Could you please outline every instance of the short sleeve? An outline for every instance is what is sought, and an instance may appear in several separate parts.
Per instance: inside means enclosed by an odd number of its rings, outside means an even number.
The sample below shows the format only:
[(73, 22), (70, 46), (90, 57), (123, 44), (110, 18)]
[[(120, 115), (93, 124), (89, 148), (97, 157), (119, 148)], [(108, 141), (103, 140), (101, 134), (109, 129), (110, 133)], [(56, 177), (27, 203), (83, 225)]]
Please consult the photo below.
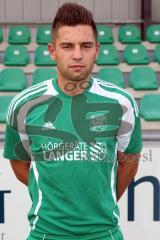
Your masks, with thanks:
[(124, 113), (122, 118), (122, 122), (117, 134), (118, 146), (118, 151), (124, 152), (127, 153), (134, 153), (132, 154), (140, 153), (142, 149), (142, 142), (141, 125), (138, 107), (134, 99), (131, 100), (133, 101), (127, 101), (130, 103), (127, 103), (125, 107), (123, 109)]
[[(8, 109), (7, 117), (5, 133), (5, 139), (4, 148), (3, 157), (12, 160), (25, 160), (29, 161), (31, 159), (27, 150), (28, 141), (29, 140), (23, 139), (23, 134), (22, 134), (18, 131), (18, 127), (17, 114), (18, 111), (12, 112), (9, 114), (9, 110)], [(14, 115), (14, 120), (12, 123), (11, 119)], [(12, 102), (11, 102), (10, 106), (11, 106)], [(11, 109), (10, 107), (8, 108)]]

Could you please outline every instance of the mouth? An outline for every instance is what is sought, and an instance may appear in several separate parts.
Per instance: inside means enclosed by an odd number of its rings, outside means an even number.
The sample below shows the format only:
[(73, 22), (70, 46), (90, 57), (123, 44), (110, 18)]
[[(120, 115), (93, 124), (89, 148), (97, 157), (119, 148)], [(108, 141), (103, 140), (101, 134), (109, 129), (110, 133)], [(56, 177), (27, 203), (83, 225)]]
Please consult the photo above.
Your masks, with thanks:
[(68, 67), (72, 68), (83, 68), (85, 66), (83, 65), (72, 65)]

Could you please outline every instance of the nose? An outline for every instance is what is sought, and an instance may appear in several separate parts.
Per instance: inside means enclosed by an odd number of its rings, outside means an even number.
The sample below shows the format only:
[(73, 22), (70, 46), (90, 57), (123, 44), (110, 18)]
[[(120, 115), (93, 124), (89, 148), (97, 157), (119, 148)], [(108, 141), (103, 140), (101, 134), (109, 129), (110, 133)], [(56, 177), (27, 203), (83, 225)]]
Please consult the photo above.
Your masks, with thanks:
[(82, 54), (80, 46), (76, 46), (73, 52), (73, 60), (81, 60), (82, 58)]

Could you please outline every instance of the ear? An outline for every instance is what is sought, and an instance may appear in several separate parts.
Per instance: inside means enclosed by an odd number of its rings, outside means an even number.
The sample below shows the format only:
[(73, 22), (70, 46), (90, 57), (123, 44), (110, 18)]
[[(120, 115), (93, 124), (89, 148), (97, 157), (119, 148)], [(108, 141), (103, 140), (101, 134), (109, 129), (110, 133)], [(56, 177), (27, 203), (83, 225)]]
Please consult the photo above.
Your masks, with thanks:
[(56, 60), (55, 48), (53, 44), (52, 43), (48, 43), (48, 48), (50, 55), (50, 57), (54, 60)]
[(99, 53), (100, 43), (98, 41), (96, 44), (96, 60), (97, 58)]

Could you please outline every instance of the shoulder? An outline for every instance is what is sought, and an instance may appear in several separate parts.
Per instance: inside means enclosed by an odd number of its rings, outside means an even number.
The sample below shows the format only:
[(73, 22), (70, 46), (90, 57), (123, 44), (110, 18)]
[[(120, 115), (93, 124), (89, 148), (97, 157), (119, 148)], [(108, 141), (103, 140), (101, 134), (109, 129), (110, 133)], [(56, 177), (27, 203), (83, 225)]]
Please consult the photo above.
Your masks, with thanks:
[(133, 108), (137, 116), (139, 112), (138, 109), (137, 104), (133, 96), (126, 90), (116, 85), (110, 83), (101, 79), (94, 77), (93, 80), (94, 78), (95, 85), (96, 85), (98, 89), (97, 92), (101, 92), (108, 97), (116, 99), (121, 105), (125, 105), (128, 108)]
[(49, 84), (51, 80), (48, 80), (43, 82), (27, 88), (16, 95), (12, 100), (10, 104), (8, 109), (6, 122), (9, 123), (10, 121), (11, 115), (12, 115), (26, 103), (31, 100), (41, 96), (42, 95), (44, 95), (48, 88), (48, 84)]
[(129, 92), (122, 88), (114, 84), (112, 84), (108, 82), (101, 79), (97, 78), (94, 77), (94, 79), (100, 88), (106, 90), (104, 91), (109, 92), (114, 94), (114, 93), (119, 95), (120, 98), (121, 96), (126, 98), (130, 100), (134, 98), (132, 96)]

